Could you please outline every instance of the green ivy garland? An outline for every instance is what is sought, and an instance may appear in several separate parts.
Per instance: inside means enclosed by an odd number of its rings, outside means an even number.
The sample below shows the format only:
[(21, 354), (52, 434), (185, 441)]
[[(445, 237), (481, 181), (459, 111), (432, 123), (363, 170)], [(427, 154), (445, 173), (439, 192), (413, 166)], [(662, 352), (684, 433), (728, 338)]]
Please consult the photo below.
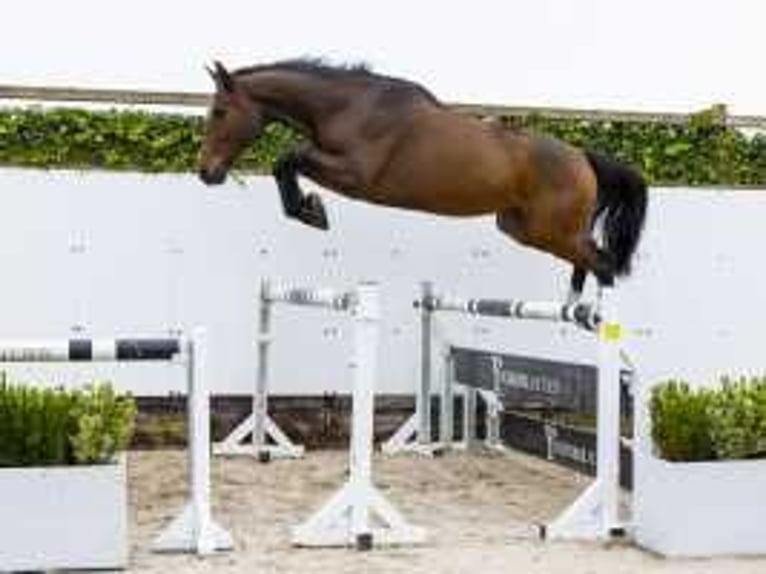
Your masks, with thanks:
[[(201, 139), (203, 120), (199, 117), (131, 111), (93, 111), (78, 109), (19, 108), (0, 110), (0, 165), (29, 167), (122, 170), (149, 172), (186, 172), (194, 170)], [(717, 107), (694, 116), (687, 124), (559, 119), (531, 116), (499, 118), (507, 125), (557, 137), (582, 147), (597, 149), (638, 167), (652, 184), (719, 185), (766, 186), (766, 135), (759, 134), (749, 137), (742, 132), (724, 125), (725, 109)], [(274, 159), (297, 139), (295, 134), (282, 125), (273, 125), (237, 164), (238, 170), (257, 173), (268, 172)]]

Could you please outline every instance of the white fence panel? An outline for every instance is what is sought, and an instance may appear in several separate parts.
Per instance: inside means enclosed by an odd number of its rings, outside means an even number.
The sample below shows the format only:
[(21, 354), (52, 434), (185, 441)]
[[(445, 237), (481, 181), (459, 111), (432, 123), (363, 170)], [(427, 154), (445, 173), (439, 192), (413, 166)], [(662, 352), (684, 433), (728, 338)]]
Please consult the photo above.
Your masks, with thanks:
[[(492, 218), (458, 220), (369, 206), (322, 191), (333, 228), (325, 234), (284, 218), (272, 178), (255, 177), (216, 188), (206, 188), (191, 175), (144, 175), (95, 172), (0, 170), (0, 212), (5, 216), (0, 231), (0, 264), (3, 270), (0, 337), (67, 337), (75, 331), (90, 336), (158, 335), (200, 324), (208, 327), (216, 393), (249, 392), (254, 381), (257, 302), (260, 277), (267, 276), (297, 283), (347, 287), (362, 279), (379, 281), (384, 311), (379, 389), (383, 392), (412, 392), (417, 378), (417, 313), (411, 308), (422, 280), (430, 279), (443, 291), (468, 296), (556, 299), (566, 294), (569, 266), (515, 244), (495, 230)], [(762, 372), (766, 363), (760, 346), (761, 310), (766, 308), (766, 268), (759, 262), (766, 211), (766, 194), (755, 191), (664, 189), (653, 191), (647, 228), (633, 277), (618, 289), (620, 314), (630, 331), (629, 347), (648, 381), (668, 376), (709, 377), (719, 372)], [(314, 394), (348, 390), (347, 369), (350, 331), (342, 319), (313, 310), (297, 310), (281, 314), (274, 326), (276, 334), (290, 343), (276, 346), (272, 365), (275, 394)], [(454, 343), (584, 362), (595, 358), (593, 343), (570, 327), (506, 323), (500, 320), (451, 317), (439, 321), (438, 332)], [(140, 394), (164, 394), (184, 387), (161, 367), (148, 367), (146, 372), (119, 373), (120, 382)]]

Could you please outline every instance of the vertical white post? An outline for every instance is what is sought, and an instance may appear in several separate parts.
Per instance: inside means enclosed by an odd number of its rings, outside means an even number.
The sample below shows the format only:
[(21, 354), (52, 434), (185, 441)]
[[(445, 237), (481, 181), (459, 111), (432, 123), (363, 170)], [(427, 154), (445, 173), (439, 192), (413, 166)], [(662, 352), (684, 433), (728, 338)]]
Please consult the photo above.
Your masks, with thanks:
[[(377, 370), (377, 355), (380, 313), (377, 289), (374, 285), (360, 284), (357, 289), (357, 299), (354, 318), (355, 330), (353, 389), (353, 410), (352, 414), (350, 476), (360, 497), (366, 496), (366, 491), (372, 483), (371, 473), (373, 436), (375, 375)], [(369, 547), (372, 541), (371, 536), (369, 514), (369, 505), (363, 503), (352, 506), (352, 530), (360, 547)]]
[(484, 394), (486, 411), (486, 443), (489, 448), (501, 449), (502, 445), (500, 434), (501, 434), (501, 414), (502, 410), (500, 377), (495, 377), (494, 380), (492, 392)]
[(256, 458), (263, 459), (269, 457), (266, 448), (266, 420), (268, 416), (268, 384), (271, 319), (272, 302), (269, 298), (269, 280), (264, 280), (261, 285), (258, 331), (258, 338), (256, 388), (253, 400), (253, 420), (252, 443), (253, 454)]
[(434, 292), (432, 283), (427, 281), (421, 284), (421, 303), (420, 307), (421, 317), (421, 375), (420, 386), (416, 401), (416, 408), (419, 422), (417, 436), (417, 442), (422, 446), (428, 446), (431, 442), (431, 391), (432, 369), (432, 344), (433, 300)]
[(187, 404), (188, 426), (188, 446), (190, 501), (182, 511), (155, 540), (154, 550), (164, 552), (194, 552), (200, 555), (212, 554), (217, 551), (230, 549), (234, 546), (230, 535), (212, 520), (210, 490), (210, 431), (209, 376), (208, 348), (205, 329), (195, 327), (191, 340), (183, 341), (183, 352), (186, 369), (188, 389)]
[[(384, 453), (391, 454), (403, 451), (409, 451), (431, 456), (439, 446), (432, 443), (431, 406), (431, 395), (433, 372), (432, 356), (434, 301), (434, 291), (432, 282), (422, 282), (419, 302), (420, 316), (421, 351), (420, 356), (420, 379), (415, 398), (415, 411), (397, 431), (382, 445), (381, 449)], [(440, 435), (444, 427), (439, 427)]]
[(207, 343), (205, 329), (195, 328), (192, 335), (192, 340), (188, 343), (188, 353), (191, 364), (188, 370), (189, 402), (187, 409), (189, 429), (189, 457), (191, 494), (193, 513), (193, 530), (198, 554), (211, 554), (214, 550), (211, 537), (205, 531), (211, 520), (210, 481), (210, 449), (209, 408), (209, 392), (207, 386)]
[(449, 347), (444, 358), (444, 379), (441, 398), (440, 435), (440, 441), (443, 447), (448, 448), (451, 446), (454, 440), (454, 379), (455, 375), (454, 370), (454, 359), (452, 351)]
[[(274, 458), (298, 458), (304, 455), (304, 446), (294, 444), (290, 439), (268, 415), (269, 367), (271, 341), (271, 315), (276, 299), (273, 294), (271, 283), (265, 279), (261, 283), (259, 301), (259, 313), (257, 343), (257, 365), (251, 414), (238, 424), (221, 443), (216, 446), (215, 453), (226, 455), (248, 455), (256, 457), (260, 462), (267, 462)], [(247, 443), (248, 436), (252, 440)]]
[(300, 546), (343, 546), (354, 543), (359, 550), (368, 550), (374, 545), (420, 543), (425, 539), (425, 533), (422, 529), (409, 525), (395, 508), (375, 487), (372, 481), (372, 460), (375, 380), (376, 374), (380, 313), (377, 286), (373, 284), (360, 284), (355, 292), (355, 298), (352, 308), (354, 323), (354, 353), (351, 365), (353, 371), (352, 412), (349, 477), (345, 485), (306, 521), (294, 529), (293, 542)]
[(605, 539), (622, 530), (619, 520), (619, 455), (620, 433), (620, 343), (623, 335), (622, 327), (617, 318), (613, 288), (602, 287), (600, 304), (601, 320), (598, 331), (599, 352), (597, 402), (597, 444), (596, 449), (597, 467), (595, 480), (561, 516), (544, 530), (544, 535), (553, 538), (580, 539)]
[(604, 287), (601, 291), (601, 323), (598, 334), (599, 340), (599, 353), (597, 423), (597, 480), (603, 484), (603, 496), (602, 519), (606, 536), (618, 526), (620, 442), (620, 372), (621, 368), (620, 351), (620, 344), (622, 336), (622, 328), (617, 316), (613, 288)]
[(471, 448), (475, 446), (476, 440), (476, 419), (477, 399), (478, 393), (476, 389), (471, 387), (464, 387), (463, 410), (463, 424), (464, 430), (463, 439), (466, 448)]

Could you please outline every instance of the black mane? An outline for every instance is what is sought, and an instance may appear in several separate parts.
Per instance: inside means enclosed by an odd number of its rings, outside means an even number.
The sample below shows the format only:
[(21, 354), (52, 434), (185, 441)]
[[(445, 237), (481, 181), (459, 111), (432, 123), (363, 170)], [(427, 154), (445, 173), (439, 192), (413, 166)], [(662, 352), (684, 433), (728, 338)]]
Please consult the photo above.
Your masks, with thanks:
[(342, 79), (367, 79), (387, 84), (388, 88), (394, 91), (416, 91), (438, 105), (438, 100), (434, 95), (421, 85), (407, 80), (374, 73), (369, 65), (365, 63), (343, 64), (332, 64), (321, 58), (304, 58), (290, 59), (267, 64), (262, 64), (241, 68), (233, 72), (233, 76), (238, 76), (261, 72), (276, 71), (296, 72), (310, 75), (315, 77), (333, 80)]
[(375, 77), (371, 69), (366, 63), (344, 64), (338, 65), (332, 64), (321, 58), (297, 58), (242, 68), (235, 71), (234, 75), (244, 75), (257, 72), (268, 71), (293, 71), (326, 78), (357, 77)]

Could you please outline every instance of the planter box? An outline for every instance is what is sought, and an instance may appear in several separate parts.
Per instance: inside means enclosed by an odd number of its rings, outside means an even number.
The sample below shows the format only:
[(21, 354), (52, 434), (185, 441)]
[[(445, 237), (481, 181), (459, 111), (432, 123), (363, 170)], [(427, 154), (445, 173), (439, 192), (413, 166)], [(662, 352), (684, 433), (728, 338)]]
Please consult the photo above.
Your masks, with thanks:
[(91, 466), (0, 468), (0, 571), (15, 570), (79, 569), (105, 569), (124, 568), (127, 564), (127, 501), (126, 464), (124, 455), (114, 464)]
[(635, 511), (635, 532), (637, 544), (667, 556), (690, 557), (743, 554), (766, 554), (766, 495), (763, 490), (766, 483), (766, 460), (750, 460), (680, 463), (672, 463), (649, 456), (641, 466), (641, 489), (636, 492)]

